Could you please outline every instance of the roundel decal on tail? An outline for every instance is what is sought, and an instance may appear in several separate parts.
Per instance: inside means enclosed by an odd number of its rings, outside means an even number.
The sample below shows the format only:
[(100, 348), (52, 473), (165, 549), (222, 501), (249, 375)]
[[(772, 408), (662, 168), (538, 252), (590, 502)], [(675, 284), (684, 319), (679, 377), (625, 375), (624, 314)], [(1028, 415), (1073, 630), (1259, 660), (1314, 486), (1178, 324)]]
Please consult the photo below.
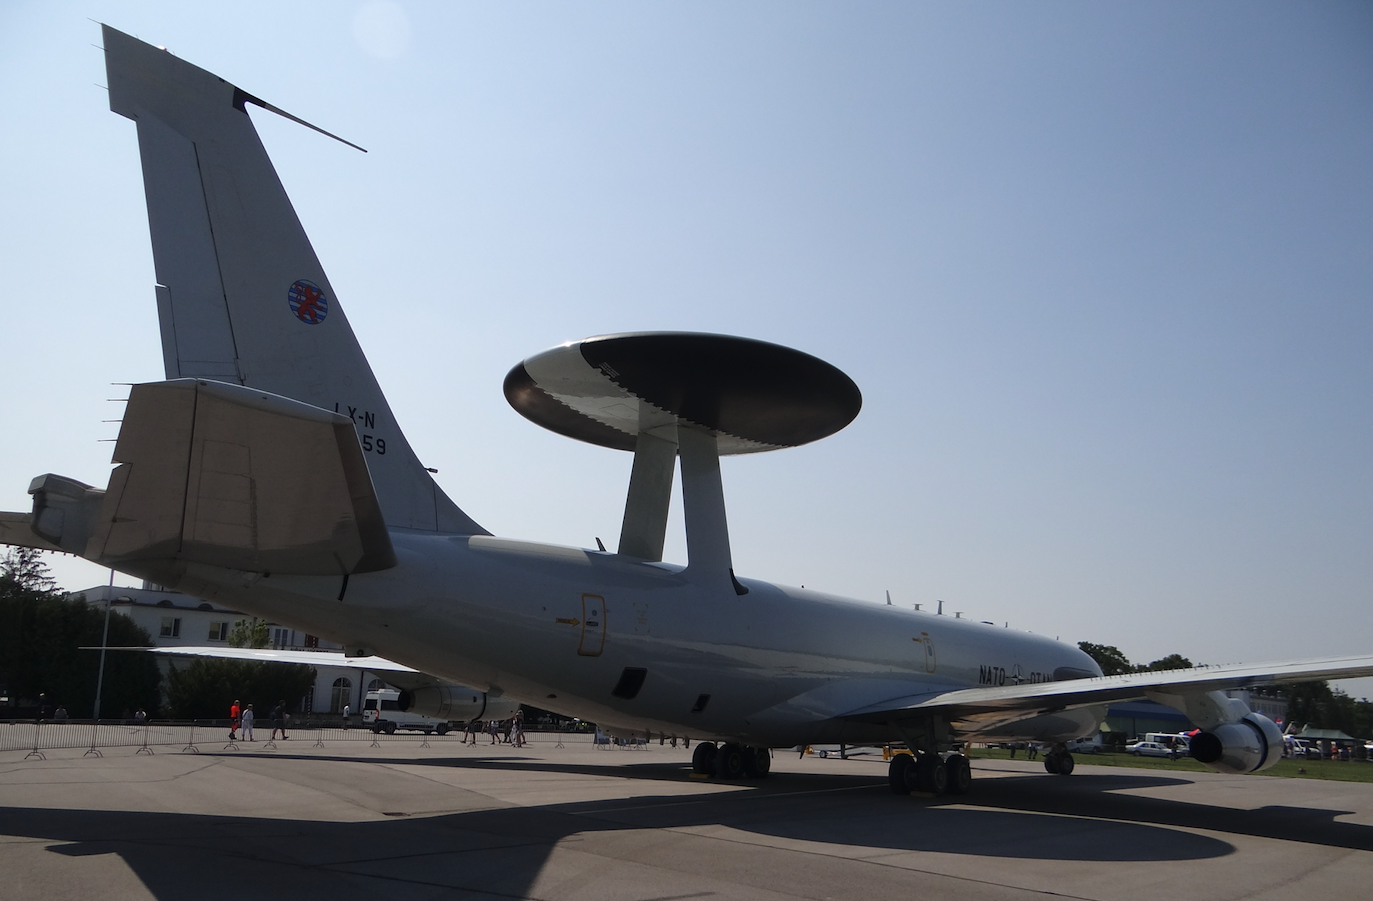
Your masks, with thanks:
[(324, 321), (328, 311), (328, 301), (321, 288), (313, 282), (301, 279), (293, 283), (288, 291), (288, 301), (292, 312), (302, 322), (313, 325)]

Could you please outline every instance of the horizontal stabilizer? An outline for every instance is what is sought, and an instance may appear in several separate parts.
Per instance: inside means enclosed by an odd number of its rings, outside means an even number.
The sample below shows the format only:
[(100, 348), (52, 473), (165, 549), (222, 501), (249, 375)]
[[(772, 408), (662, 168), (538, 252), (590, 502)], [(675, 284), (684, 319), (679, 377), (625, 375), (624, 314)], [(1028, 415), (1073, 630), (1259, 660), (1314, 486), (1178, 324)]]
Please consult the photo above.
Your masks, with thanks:
[(0, 512), (0, 545), (28, 547), (51, 551), (62, 551), (61, 547), (39, 536), (31, 529), (31, 514), (12, 512)]
[(85, 556), (109, 565), (132, 560), (172, 559), (247, 571), (313, 575), (346, 574), (394, 567), (395, 557), (352, 421), (348, 417), (253, 389), (206, 380), (185, 379), (133, 386), (113, 458), (117, 464)]

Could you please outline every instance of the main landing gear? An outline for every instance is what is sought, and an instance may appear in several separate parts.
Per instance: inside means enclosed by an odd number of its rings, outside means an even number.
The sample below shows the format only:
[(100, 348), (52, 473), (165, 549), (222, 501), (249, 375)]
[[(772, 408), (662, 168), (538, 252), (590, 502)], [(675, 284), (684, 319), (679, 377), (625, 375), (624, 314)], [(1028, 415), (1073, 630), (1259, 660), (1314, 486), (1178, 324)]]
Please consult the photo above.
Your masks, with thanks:
[(894, 794), (907, 795), (914, 791), (930, 794), (966, 794), (971, 787), (972, 775), (968, 758), (961, 754), (955, 753), (942, 758), (937, 754), (922, 752), (916, 755), (904, 752), (893, 755), (889, 765), (889, 786)]
[(1075, 765), (1074, 759), (1072, 755), (1063, 744), (1058, 744), (1045, 752), (1043, 760), (1046, 771), (1051, 774), (1068, 776), (1073, 772)]
[(771, 755), (768, 749), (729, 743), (718, 745), (708, 741), (698, 743), (693, 754), (692, 762), (694, 774), (733, 780), (744, 777), (753, 778), (765, 778), (770, 771)]

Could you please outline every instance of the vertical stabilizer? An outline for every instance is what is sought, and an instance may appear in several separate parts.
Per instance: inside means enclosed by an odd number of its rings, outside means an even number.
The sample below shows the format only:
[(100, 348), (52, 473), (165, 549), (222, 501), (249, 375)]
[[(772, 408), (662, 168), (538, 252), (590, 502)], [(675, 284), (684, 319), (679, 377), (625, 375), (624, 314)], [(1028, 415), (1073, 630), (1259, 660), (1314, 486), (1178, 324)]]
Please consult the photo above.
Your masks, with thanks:
[(244, 107), (261, 102), (213, 74), (111, 28), (103, 26), (111, 109), (137, 123), (157, 282), (156, 291), (167, 378), (193, 377), (246, 385), (349, 416), (355, 423), (386, 523), (396, 527), (484, 534), (435, 484), (404, 438)]

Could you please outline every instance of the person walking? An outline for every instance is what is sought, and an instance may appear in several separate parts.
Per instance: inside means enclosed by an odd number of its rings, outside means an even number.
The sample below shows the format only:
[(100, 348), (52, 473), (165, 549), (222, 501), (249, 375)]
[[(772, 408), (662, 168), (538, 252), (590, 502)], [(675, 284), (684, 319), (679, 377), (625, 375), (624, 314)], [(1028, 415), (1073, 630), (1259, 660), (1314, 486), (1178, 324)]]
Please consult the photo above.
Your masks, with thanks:
[(350, 721), (351, 708), (350, 704), (345, 703), (342, 710), (343, 726), (344, 730), (350, 728)]
[(235, 699), (230, 709), (230, 731), (228, 737), (230, 741), (237, 741), (237, 734), (240, 724), (242, 710), (238, 699)]
[(253, 731), (254, 715), (253, 706), (250, 702), (242, 712), (240, 721), (242, 734), (245, 741), (254, 742)]
[(491, 739), (491, 744), (494, 745), (498, 743), (497, 738), (500, 729), (499, 722), (494, 719), (489, 722), (489, 732)]
[(474, 719), (468, 721), (465, 727), (463, 743), (476, 745), (476, 735), (480, 730), (480, 721)]
[(523, 731), (523, 710), (519, 709), (512, 720), (511, 729), (511, 743), (516, 747), (523, 747), (525, 743)]
[(285, 702), (283, 698), (271, 712), (272, 727), (271, 739), (275, 740), (277, 732), (280, 729), (283, 741), (288, 738), (285, 726), (287, 715)]

